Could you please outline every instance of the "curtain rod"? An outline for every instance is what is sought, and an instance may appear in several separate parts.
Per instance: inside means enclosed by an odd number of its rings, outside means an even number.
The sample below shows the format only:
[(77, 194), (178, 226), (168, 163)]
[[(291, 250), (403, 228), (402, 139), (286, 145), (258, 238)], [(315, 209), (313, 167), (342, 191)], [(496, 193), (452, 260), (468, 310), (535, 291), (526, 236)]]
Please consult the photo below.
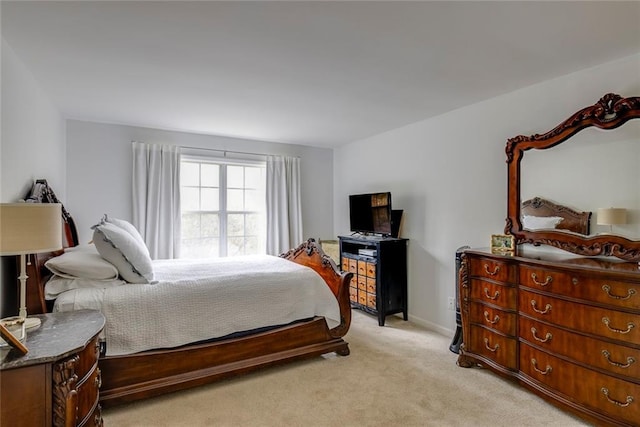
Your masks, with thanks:
[[(228, 150), (222, 149), (204, 148), (200, 147), (184, 146), (180, 146), (180, 148), (197, 150), (210, 151), (220, 152), (224, 154), (223, 155), (225, 158), (227, 153), (240, 154), (248, 155), (261, 156), (266, 157), (272, 155), (270, 154), (258, 153), (252, 152), (248, 152)], [(297, 158), (301, 158), (298, 156), (291, 156)]]

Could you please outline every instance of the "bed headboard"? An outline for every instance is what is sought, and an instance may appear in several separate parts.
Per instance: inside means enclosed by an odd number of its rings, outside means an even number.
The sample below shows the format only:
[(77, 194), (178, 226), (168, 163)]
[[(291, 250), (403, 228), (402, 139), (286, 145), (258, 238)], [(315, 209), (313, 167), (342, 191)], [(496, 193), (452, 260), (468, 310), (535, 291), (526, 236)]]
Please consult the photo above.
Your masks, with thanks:
[(590, 224), (591, 212), (579, 212), (566, 206), (561, 205), (539, 197), (522, 202), (521, 215), (528, 215), (536, 217), (559, 217), (563, 219), (554, 227), (558, 230), (565, 230), (585, 235), (590, 234)]
[[(51, 258), (60, 255), (63, 251), (56, 251), (37, 254), (33, 255), (29, 255), (29, 261), (26, 267), (26, 273), (28, 277), (26, 291), (26, 304), (28, 313), (33, 314), (39, 314), (51, 311), (50, 310), (44, 298), (44, 285), (51, 276), (50, 271), (43, 265)], [(63, 233), (63, 248), (78, 246), (78, 235), (74, 220), (58, 199), (46, 180), (40, 179), (35, 181), (30, 191), (25, 198), (28, 202), (37, 203), (60, 203), (62, 211)]]

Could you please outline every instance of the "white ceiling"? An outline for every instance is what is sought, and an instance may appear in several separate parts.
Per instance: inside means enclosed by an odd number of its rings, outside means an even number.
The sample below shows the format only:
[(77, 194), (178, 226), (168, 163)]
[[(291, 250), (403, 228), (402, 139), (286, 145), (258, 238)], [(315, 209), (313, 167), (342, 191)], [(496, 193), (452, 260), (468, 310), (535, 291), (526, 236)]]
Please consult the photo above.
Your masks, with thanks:
[(326, 147), (338, 146), (531, 85), (535, 83), (640, 52), (640, 2), (417, 2), (311, 1), (160, 2), (138, 1), (24, 2), (1, 1), (2, 36), (68, 118)]

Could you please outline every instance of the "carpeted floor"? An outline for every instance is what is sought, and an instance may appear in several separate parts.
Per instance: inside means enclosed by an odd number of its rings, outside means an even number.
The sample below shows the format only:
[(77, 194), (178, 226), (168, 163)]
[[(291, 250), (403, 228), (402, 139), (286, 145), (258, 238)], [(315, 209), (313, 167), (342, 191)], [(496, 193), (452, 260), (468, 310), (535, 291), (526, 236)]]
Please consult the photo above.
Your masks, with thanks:
[(205, 386), (127, 405), (104, 409), (105, 426), (331, 426), (559, 426), (566, 427), (587, 425), (511, 382), (480, 368), (467, 369), (456, 366), (456, 355), (449, 351), (450, 338), (424, 329), (393, 316), (388, 317), (386, 327), (378, 327), (375, 317), (354, 310), (352, 325), (346, 337), (351, 349), (350, 357), (339, 357), (334, 354), (270, 369)]

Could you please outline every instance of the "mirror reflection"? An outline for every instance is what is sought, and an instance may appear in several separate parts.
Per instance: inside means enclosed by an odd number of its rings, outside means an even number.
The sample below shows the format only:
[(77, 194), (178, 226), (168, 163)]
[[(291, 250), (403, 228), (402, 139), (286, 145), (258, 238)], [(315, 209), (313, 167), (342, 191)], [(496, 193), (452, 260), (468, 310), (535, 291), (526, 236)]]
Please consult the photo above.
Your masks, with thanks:
[[(564, 143), (544, 150), (531, 149), (522, 157), (520, 192), (522, 202), (539, 197), (581, 212), (591, 212), (589, 235), (613, 234), (640, 241), (640, 146), (640, 120), (631, 120), (614, 131), (605, 131), (595, 128), (584, 129)], [(523, 213), (523, 228), (530, 230), (558, 229), (557, 220), (547, 218), (543, 219), (527, 217), (525, 222)], [(578, 231), (561, 230), (567, 233), (573, 233)]]

